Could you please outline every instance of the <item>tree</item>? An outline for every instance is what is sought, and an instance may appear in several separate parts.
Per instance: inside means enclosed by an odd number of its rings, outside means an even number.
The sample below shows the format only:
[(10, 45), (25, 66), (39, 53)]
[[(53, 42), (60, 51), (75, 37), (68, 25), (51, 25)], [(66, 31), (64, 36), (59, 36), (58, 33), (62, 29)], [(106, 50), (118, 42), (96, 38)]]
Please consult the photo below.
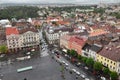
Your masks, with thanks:
[(70, 50), (68, 48), (67, 53), (69, 56), (70, 54)]
[(6, 53), (8, 49), (7, 46), (3, 45), (1, 46), (0, 47), (0, 52), (2, 53)]
[(33, 7), (22, 6), (18, 7), (20, 6), (17, 6), (13, 7), (7, 7), (4, 9), (0, 10), (0, 19), (6, 19), (17, 18), (18, 19), (23, 18), (27, 18), (31, 17), (31, 18), (35, 17), (39, 17), (38, 13), (36, 12), (40, 9), (36, 7)]
[(107, 75), (108, 75), (110, 71), (109, 68), (104, 68), (103, 71), (104, 74)]
[(87, 66), (92, 67), (93, 67), (94, 61), (92, 58), (87, 58), (86, 62)]
[(101, 63), (99, 62), (95, 62), (93, 66), (94, 69), (98, 71), (102, 70), (102, 66), (103, 67)]
[(118, 78), (118, 74), (117, 73), (113, 71), (113, 72), (110, 73), (111, 80), (117, 80)]
[(72, 49), (71, 51), (70, 49), (70, 55), (74, 57), (78, 56), (77, 55), (77, 52), (76, 51)]
[(77, 57), (80, 62), (82, 58), (82, 57), (83, 56), (79, 55)]
[(120, 19), (120, 14), (119, 12), (116, 16), (117, 19)]
[(87, 59), (87, 57), (82, 57), (82, 61), (85, 63)]
[(105, 9), (103, 8), (96, 8), (95, 7), (94, 12), (97, 13), (103, 14), (105, 11)]

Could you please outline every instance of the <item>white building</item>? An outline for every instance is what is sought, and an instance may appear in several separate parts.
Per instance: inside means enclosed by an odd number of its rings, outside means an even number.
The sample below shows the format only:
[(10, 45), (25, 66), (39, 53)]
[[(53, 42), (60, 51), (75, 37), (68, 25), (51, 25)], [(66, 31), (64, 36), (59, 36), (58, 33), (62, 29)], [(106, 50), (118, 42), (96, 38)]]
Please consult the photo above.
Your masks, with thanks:
[(27, 28), (19, 29), (15, 27), (9, 27), (7, 28), (6, 29), (6, 34), (7, 46), (9, 50), (15, 50), (22, 49), (23, 48), (33, 46), (31, 47), (38, 46), (40, 41), (39, 34), (37, 30), (33, 28)]
[(67, 27), (62, 27), (54, 28), (50, 27), (44, 32), (46, 33), (46, 37), (50, 45), (51, 44), (58, 43), (60, 38), (60, 36), (61, 36), (71, 33), (69, 32), (73, 32), (73, 28)]
[(84, 47), (82, 49), (82, 56), (94, 58), (92, 59), (96, 60), (96, 55), (102, 48), (102, 46), (97, 44), (93, 44), (91, 45), (86, 43)]

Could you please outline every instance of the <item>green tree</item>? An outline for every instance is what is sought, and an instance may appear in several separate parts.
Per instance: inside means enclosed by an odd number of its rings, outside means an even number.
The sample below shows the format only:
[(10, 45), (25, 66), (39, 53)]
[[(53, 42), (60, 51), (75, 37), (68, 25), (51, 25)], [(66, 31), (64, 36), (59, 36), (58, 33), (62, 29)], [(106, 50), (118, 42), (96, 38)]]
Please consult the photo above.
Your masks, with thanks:
[(39, 17), (38, 13), (37, 15), (37, 11), (40, 9), (36, 7), (33, 7), (22, 6), (18, 7), (20, 6), (16, 6), (14, 7), (7, 7), (4, 9), (0, 10), (0, 19), (6, 19), (17, 18), (18, 19), (23, 18), (27, 18), (32, 17), (30, 18)]
[(71, 51), (70, 49), (70, 52), (71, 56), (76, 57), (77, 56), (77, 52), (76, 51), (72, 49)]
[(0, 52), (2, 53), (6, 53), (8, 49), (7, 46), (3, 45), (1, 46), (0, 47)]
[(120, 19), (120, 14), (119, 12), (116, 16), (117, 19)]
[(103, 65), (99, 62), (95, 62), (93, 66), (93, 68), (97, 71), (103, 70), (102, 69)]
[(107, 75), (108, 75), (110, 71), (109, 68), (104, 68), (103, 71), (104, 74)]
[(87, 57), (82, 57), (82, 61), (85, 63), (87, 59)]
[(103, 14), (105, 11), (105, 9), (103, 8), (96, 8), (95, 7), (94, 12), (97, 13)]
[(77, 57), (80, 62), (82, 58), (82, 57), (83, 56), (79, 55)]
[(94, 61), (92, 58), (87, 58), (86, 62), (87, 66), (92, 67), (93, 67)]
[(70, 54), (70, 50), (68, 48), (67, 53), (69, 56)]
[(117, 73), (113, 71), (113, 72), (110, 73), (111, 80), (117, 80), (118, 78), (118, 74)]

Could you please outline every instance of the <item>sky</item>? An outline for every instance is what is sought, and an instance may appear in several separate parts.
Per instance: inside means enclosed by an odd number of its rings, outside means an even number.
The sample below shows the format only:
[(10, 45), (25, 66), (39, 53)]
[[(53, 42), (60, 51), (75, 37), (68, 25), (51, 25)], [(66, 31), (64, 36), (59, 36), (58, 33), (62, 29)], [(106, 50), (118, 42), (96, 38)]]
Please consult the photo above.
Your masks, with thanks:
[(5, 0), (0, 0), (0, 3), (100, 3), (100, 1), (102, 2), (109, 3), (118, 3), (119, 2), (120, 4), (120, 0)]

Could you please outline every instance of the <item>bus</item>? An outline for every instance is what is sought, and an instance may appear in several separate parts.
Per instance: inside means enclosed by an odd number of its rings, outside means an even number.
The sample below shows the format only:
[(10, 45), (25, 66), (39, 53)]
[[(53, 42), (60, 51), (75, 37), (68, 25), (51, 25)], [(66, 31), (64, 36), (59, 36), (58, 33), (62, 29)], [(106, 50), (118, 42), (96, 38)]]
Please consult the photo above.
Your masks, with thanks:
[(27, 67), (26, 67), (18, 69), (17, 70), (18, 73), (21, 72), (29, 70), (32, 70), (34, 68), (31, 66)]

